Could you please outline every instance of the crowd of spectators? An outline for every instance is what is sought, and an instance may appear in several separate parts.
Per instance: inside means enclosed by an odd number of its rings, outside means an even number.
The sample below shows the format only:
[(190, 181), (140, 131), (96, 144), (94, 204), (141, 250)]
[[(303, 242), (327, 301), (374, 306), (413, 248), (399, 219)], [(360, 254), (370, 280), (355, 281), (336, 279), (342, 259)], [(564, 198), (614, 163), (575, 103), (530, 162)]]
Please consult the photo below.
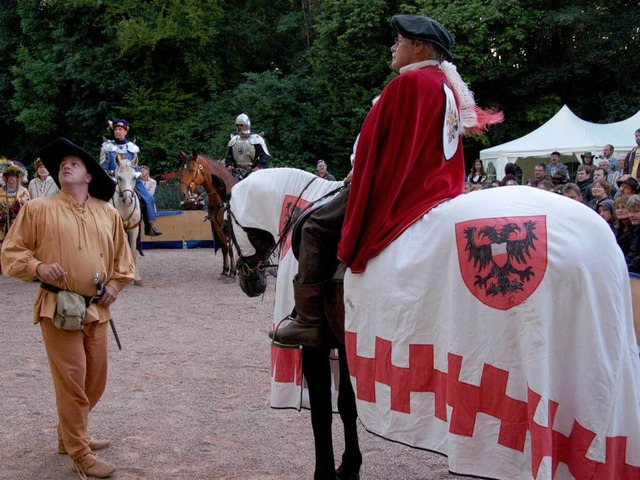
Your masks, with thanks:
[[(534, 166), (533, 176), (526, 181), (527, 186), (541, 189), (570, 198), (581, 203), (598, 213), (611, 228), (623, 253), (630, 273), (640, 273), (640, 128), (635, 133), (636, 147), (625, 153), (614, 155), (614, 146), (605, 144), (601, 155), (596, 157), (590, 152), (585, 152), (580, 156), (581, 162), (572, 179), (568, 166), (561, 163), (561, 155), (556, 150), (550, 154), (548, 163), (540, 162)], [(501, 181), (488, 181), (482, 162), (477, 159), (467, 178), (465, 193), (480, 189), (504, 186), (521, 185), (517, 178), (517, 168), (512, 162), (505, 166), (504, 176)]]

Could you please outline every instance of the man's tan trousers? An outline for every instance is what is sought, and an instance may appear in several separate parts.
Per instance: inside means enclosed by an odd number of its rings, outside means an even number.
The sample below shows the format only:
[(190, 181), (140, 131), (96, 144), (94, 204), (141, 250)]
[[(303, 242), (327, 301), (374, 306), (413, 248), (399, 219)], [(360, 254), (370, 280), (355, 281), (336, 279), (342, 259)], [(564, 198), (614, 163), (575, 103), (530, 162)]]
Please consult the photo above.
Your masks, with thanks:
[(75, 459), (80, 457), (91, 451), (88, 444), (88, 415), (101, 397), (106, 385), (108, 361), (108, 323), (90, 323), (85, 325), (83, 331), (65, 331), (56, 328), (51, 320), (45, 318), (40, 323), (51, 372), (56, 398), (56, 402), (59, 421), (58, 426), (58, 434), (70, 456)]

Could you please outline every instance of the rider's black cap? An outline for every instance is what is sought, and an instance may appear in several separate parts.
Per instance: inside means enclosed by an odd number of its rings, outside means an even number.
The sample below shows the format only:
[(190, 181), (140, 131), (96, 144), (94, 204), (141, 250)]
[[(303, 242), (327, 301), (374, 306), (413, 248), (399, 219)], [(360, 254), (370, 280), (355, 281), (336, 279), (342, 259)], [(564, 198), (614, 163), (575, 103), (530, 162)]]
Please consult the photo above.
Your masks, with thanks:
[(447, 61), (451, 61), (453, 57), (451, 53), (451, 48), (455, 45), (455, 41), (451, 33), (440, 23), (428, 17), (412, 15), (395, 15), (391, 22), (392, 28), (405, 38), (431, 43), (437, 45), (445, 52)]

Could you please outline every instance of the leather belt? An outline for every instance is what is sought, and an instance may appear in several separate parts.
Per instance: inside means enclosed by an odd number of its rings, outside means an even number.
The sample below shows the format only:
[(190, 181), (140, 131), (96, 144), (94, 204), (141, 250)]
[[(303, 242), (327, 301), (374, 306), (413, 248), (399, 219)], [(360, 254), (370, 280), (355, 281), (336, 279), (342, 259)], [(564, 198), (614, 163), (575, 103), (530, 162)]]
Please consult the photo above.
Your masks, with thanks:
[[(55, 286), (49, 284), (41, 281), (40, 286), (41, 288), (52, 293), (58, 294), (60, 292), (65, 290)], [(85, 300), (85, 306), (87, 307), (93, 302), (97, 302), (98, 298), (96, 297), (90, 297), (82, 295), (81, 295)]]

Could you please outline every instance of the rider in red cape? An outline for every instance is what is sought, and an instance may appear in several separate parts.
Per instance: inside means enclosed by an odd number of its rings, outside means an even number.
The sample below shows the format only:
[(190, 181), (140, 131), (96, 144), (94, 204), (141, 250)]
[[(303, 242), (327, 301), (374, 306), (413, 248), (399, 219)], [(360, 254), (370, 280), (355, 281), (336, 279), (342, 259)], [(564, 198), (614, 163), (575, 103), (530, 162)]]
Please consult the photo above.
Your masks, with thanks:
[(392, 18), (392, 26), (397, 33), (396, 43), (391, 47), (392, 56), (391, 67), (401, 74), (388, 84), (366, 118), (356, 143), (354, 167), (344, 184), (354, 181), (331, 200), (314, 211), (302, 228), (298, 272), (293, 281), (296, 315), (288, 325), (270, 333), (275, 345), (285, 346), (326, 347), (333, 343), (324, 310), (325, 284), (335, 271), (339, 258), (355, 273), (364, 271), (367, 261), (379, 253), (409, 226), (438, 204), (462, 193), (465, 172), (463, 154), (460, 136), (479, 133), (489, 124), (501, 121), (503, 114), (479, 110), (475, 103), (473, 95), (451, 62), (454, 40), (449, 31), (437, 21), (423, 16), (397, 15)]
[(446, 124), (446, 95), (444, 88), (448, 83), (441, 69), (435, 65), (405, 72), (390, 82), (366, 118), (362, 127), (355, 156), (353, 178), (338, 254), (339, 259), (355, 273), (364, 271), (367, 260), (377, 255), (409, 226), (436, 205), (461, 193), (464, 182), (464, 157), (459, 135), (455, 135), (455, 154), (447, 161), (443, 149), (443, 129)]

